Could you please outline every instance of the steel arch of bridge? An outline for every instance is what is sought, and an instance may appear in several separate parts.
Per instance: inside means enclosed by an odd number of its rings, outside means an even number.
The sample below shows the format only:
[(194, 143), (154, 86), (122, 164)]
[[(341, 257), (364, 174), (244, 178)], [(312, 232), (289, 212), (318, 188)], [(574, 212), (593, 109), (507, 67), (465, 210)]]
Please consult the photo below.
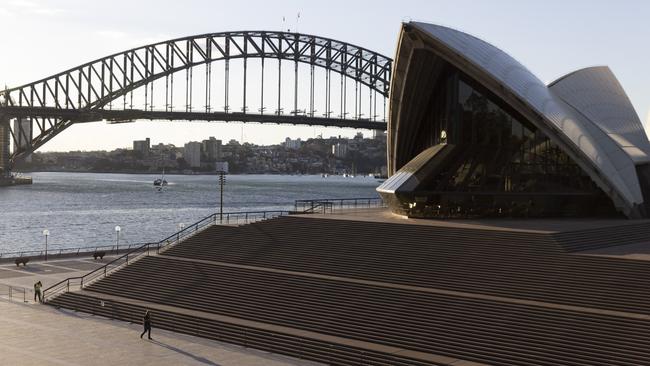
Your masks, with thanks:
[[(287, 32), (243, 31), (206, 34), (165, 41), (136, 48), (93, 61), (23, 86), (0, 91), (0, 121), (15, 118), (27, 118), (35, 124), (32, 130), (8, 128), (14, 143), (11, 161), (38, 148), (62, 131), (74, 123), (107, 120), (159, 119), (180, 120), (229, 121), (300, 124), (386, 130), (385, 121), (377, 121), (377, 104), (380, 97), (384, 109), (389, 90), (392, 62), (390, 58), (358, 46), (322, 37)], [(247, 113), (246, 97), (247, 58), (261, 58), (262, 82), (260, 114)], [(229, 60), (242, 59), (244, 64), (243, 105), (242, 114), (228, 111)], [(277, 109), (275, 114), (264, 114), (264, 59), (277, 59), (279, 64)], [(370, 89), (370, 109), (375, 111), (369, 118), (361, 118), (361, 106), (357, 107), (356, 93), (354, 118), (347, 118), (347, 81), (343, 87), (343, 78), (356, 82), (355, 94), (361, 84)], [(280, 97), (282, 91), (281, 60), (293, 61), (295, 65), (294, 106), (290, 115), (282, 115)], [(211, 64), (216, 61), (225, 61), (225, 103), (223, 112), (214, 112), (211, 103)], [(192, 103), (193, 97), (192, 70), (198, 65), (205, 65), (205, 80), (204, 111), (195, 111)], [(326, 74), (325, 97), (325, 114), (321, 117), (314, 114), (314, 67), (324, 68)], [(309, 110), (298, 111), (298, 63), (310, 65)], [(173, 110), (174, 88), (174, 74), (185, 70), (185, 111)], [(332, 97), (331, 93), (332, 71), (341, 75), (341, 112), (338, 117), (331, 114)], [(165, 110), (153, 110), (154, 82), (165, 78)], [(133, 91), (144, 87), (144, 109), (135, 109), (133, 103)], [(113, 104), (122, 97), (122, 108), (113, 108)]]

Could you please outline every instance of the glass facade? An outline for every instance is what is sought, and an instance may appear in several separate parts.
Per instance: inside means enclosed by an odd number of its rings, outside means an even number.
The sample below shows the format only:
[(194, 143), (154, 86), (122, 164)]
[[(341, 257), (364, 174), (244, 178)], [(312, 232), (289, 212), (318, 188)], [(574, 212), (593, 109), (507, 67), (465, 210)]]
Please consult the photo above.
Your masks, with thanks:
[(443, 143), (454, 145), (458, 152), (453, 159), (447, 159), (437, 172), (402, 201), (409, 202), (409, 211), (415, 216), (448, 216), (453, 212), (459, 215), (472, 216), (499, 215), (520, 216), (581, 216), (585, 214), (609, 215), (616, 213), (610, 201), (578, 165), (543, 133), (519, 114), (482, 87), (449, 65), (436, 82), (428, 113), (420, 125), (418, 137), (411, 152), (412, 156), (429, 147)]

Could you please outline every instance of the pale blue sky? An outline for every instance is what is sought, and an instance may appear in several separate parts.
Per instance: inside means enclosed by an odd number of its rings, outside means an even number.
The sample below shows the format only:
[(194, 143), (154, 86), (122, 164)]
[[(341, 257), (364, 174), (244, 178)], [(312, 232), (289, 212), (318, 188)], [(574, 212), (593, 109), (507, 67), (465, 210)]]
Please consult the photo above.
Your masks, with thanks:
[[(285, 1), (129, 0), (96, 1), (92, 0), (0, 0), (0, 23), (4, 32), (0, 42), (0, 85), (17, 86), (103, 56), (155, 41), (202, 33), (241, 30), (277, 30), (296, 27), (296, 12), (302, 13), (297, 31), (342, 40), (393, 56), (401, 21), (416, 20), (441, 24), (471, 33), (503, 49), (524, 64), (544, 82), (549, 82), (573, 70), (594, 65), (609, 65), (628, 93), (642, 121), (647, 122), (650, 111), (650, 1), (465, 1), (461, 0), (397, 1)], [(41, 150), (111, 148), (130, 145), (132, 140), (151, 136), (153, 142), (171, 142), (175, 144), (215, 136), (224, 140), (241, 138), (241, 125), (223, 124), (173, 124), (139, 122), (126, 125), (107, 125), (100, 123), (74, 126), (44, 146)], [(350, 135), (355, 131), (307, 127), (244, 125), (244, 139), (257, 143), (275, 143), (287, 136), (308, 138), (321, 133), (326, 136), (343, 134)]]

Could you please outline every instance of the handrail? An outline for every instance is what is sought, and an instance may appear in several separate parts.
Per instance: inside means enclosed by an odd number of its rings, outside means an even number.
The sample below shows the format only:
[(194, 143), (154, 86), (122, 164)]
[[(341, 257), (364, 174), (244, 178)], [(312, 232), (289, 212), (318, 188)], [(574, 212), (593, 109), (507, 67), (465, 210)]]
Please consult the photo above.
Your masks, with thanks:
[(322, 211), (322, 213), (331, 213), (335, 209), (369, 208), (374, 207), (385, 207), (385, 204), (380, 197), (370, 197), (368, 198), (331, 198), (317, 199), (295, 200), (294, 205), (294, 209), (296, 212), (309, 213), (313, 213), (318, 211)]
[[(123, 255), (88, 273), (83, 276), (71, 277), (63, 280), (49, 287), (43, 291), (43, 302), (63, 291), (70, 292), (70, 286), (78, 285), (80, 289), (100, 276), (106, 277), (113, 270), (129, 263), (143, 255), (150, 255), (151, 250), (155, 249), (156, 255), (163, 248), (179, 242), (186, 237), (211, 224), (223, 223), (228, 224), (239, 224), (241, 219), (244, 223), (297, 213), (311, 213), (322, 206), (324, 214), (329, 207), (331, 213), (334, 208), (356, 208), (385, 207), (384, 202), (378, 197), (367, 198), (320, 199), (304, 200), (295, 200), (294, 205), (295, 211), (278, 210), (268, 211), (249, 211), (222, 213), (213, 213), (157, 242), (147, 243), (129, 250)], [(302, 206), (302, 210), (298, 210), (298, 206)], [(133, 254), (137, 254), (134, 258)]]
[[(48, 249), (47, 252), (48, 256), (73, 255), (78, 255), (92, 253), (98, 251), (106, 251), (110, 252), (118, 250), (118, 246), (114, 245), (102, 245), (104, 246), (61, 248)], [(45, 257), (45, 250), (23, 250), (25, 251), (5, 252), (0, 254), (0, 259), (16, 258), (25, 256), (32, 257)], [(127, 250), (131, 249), (133, 247), (139, 247), (145, 243), (134, 243), (132, 244), (128, 244), (120, 245), (119, 248), (123, 248)]]
[[(43, 301), (45, 302), (50, 298), (65, 290), (65, 292), (69, 292), (72, 284), (73, 287), (77, 285), (82, 288), (100, 276), (106, 277), (109, 273), (123, 265), (128, 265), (131, 257), (131, 262), (143, 255), (150, 255), (151, 250), (155, 248), (155, 253), (159, 253), (161, 249), (178, 242), (203, 228), (219, 221), (229, 223), (232, 221), (239, 223), (242, 217), (245, 223), (264, 219), (287, 215), (293, 213), (290, 211), (276, 210), (274, 211), (251, 211), (224, 213), (215, 213), (208, 216), (157, 242), (146, 243), (130, 250), (121, 256), (90, 272), (82, 276), (70, 277), (59, 282), (49, 287), (43, 291)], [(132, 255), (138, 253), (135, 257)]]
[[(0, 289), (7, 288), (7, 293), (0, 292), (0, 297), (7, 296), (8, 300), (13, 301), (15, 297), (19, 299), (22, 297), (22, 302), (28, 302), (27, 295), (26, 295), (30, 290), (24, 287), (9, 285), (0, 283)], [(22, 296), (19, 295), (22, 294)]]
[[(111, 245), (98, 246), (49, 249), (47, 252), (48, 256), (54, 256), (66, 254), (74, 255), (87, 254), (102, 250), (110, 252), (116, 251), (118, 248), (115, 244)], [(261, 214), (264, 218), (273, 213), (289, 213), (289, 211), (277, 210), (270, 210), (266, 211), (251, 211), (231, 212), (223, 213), (223, 221), (230, 224), (233, 219), (235, 224), (242, 221), (241, 217), (243, 216), (243, 221), (247, 222), (257, 214)], [(16, 258), (25, 256), (34, 257), (45, 257), (45, 250), (25, 250), (23, 251), (5, 252), (0, 254), (0, 259)], [(118, 245), (121, 252), (123, 247), (125, 250), (140, 247), (145, 243), (138, 243)], [(212, 218), (217, 214), (212, 214), (188, 226), (190, 228), (203, 221)], [(177, 236), (178, 232), (162, 240), (167, 240)]]

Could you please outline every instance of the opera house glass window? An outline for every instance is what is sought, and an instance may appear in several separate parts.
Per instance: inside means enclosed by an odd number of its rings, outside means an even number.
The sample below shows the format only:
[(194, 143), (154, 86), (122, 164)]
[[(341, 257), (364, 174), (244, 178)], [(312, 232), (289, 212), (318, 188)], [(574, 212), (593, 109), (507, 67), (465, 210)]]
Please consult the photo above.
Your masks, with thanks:
[(454, 156), (443, 161), (434, 176), (412, 193), (411, 202), (421, 201), (420, 205), (411, 205), (410, 214), (417, 216), (486, 216), (490, 215), (525, 216), (566, 216), (609, 213), (614, 211), (604, 194), (576, 163), (542, 132), (513, 110), (509, 109), (495, 97), (458, 71), (447, 71), (437, 84), (432, 97), (429, 117), (421, 126), (428, 130), (419, 140), (415, 150), (421, 150), (439, 144), (448, 144), (454, 146)]
[(458, 83), (457, 106), (457, 117), (449, 119), (457, 125), (448, 127), (441, 132), (447, 137), (447, 129), (451, 131), (445, 142), (463, 147), (456, 160), (444, 173), (440, 174), (431, 189), (443, 191), (526, 192), (566, 193), (575, 192), (596, 192), (597, 188), (575, 163), (539, 130), (502, 108), (483, 92), (477, 90), (461, 79)]

